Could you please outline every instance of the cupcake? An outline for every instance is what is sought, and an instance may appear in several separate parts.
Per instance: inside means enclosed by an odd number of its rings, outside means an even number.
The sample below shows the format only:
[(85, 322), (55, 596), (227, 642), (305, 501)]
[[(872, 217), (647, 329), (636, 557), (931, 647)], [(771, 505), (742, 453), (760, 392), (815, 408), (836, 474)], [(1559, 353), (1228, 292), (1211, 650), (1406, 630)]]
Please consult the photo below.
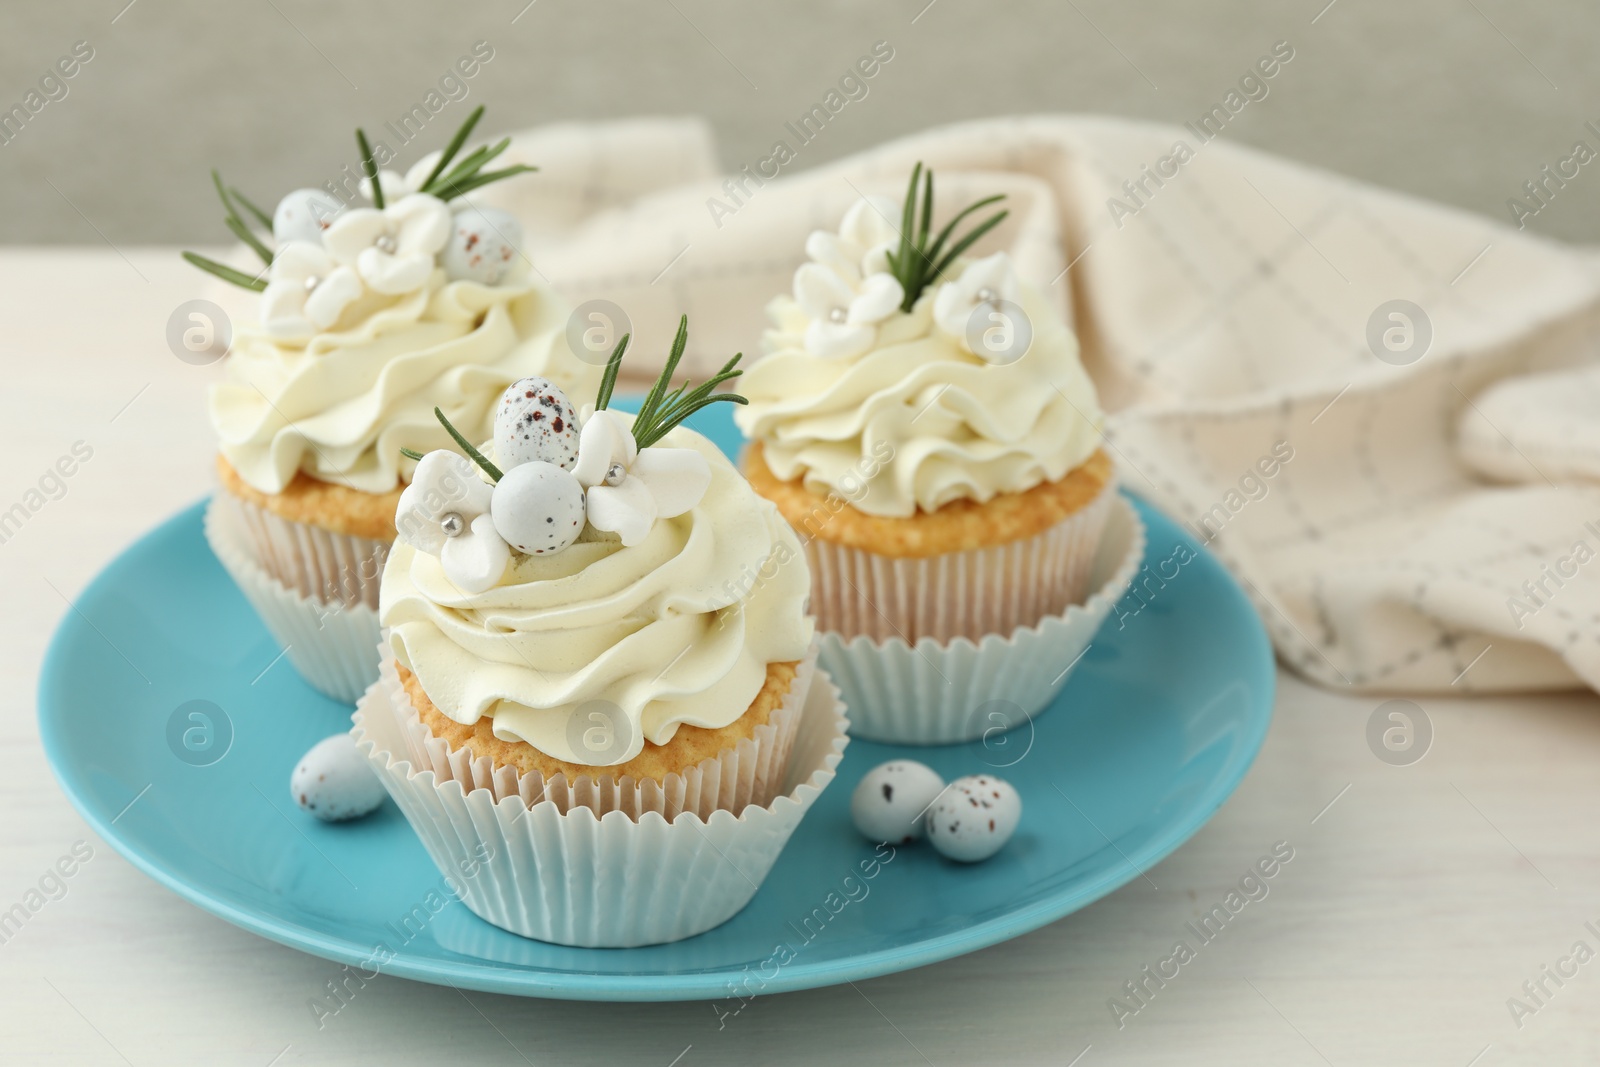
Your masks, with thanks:
[(442, 871), (479, 852), (496, 857), (462, 898), (482, 918), (520, 934), (573, 945), (631, 945), (676, 940), (723, 922), (745, 904), (839, 760), (846, 728), (835, 689), (815, 664), (809, 574), (796, 535), (708, 440), (678, 424), (705, 403), (742, 399), (711, 389), (738, 374), (732, 363), (700, 388), (665, 391), (687, 338), (685, 321), (661, 379), (632, 419), (608, 406), (627, 338), (612, 357), (592, 408), (580, 414), (561, 390), (540, 379), (516, 383), (499, 400), (501, 416), (490, 447), (480, 450), (449, 428), (461, 449), (423, 455), (395, 516), (398, 539), (383, 571), (381, 594), (383, 674), (357, 706), (357, 738)]
[(970, 260), (966, 251), (1007, 215), (1002, 210), (960, 235), (965, 218), (1002, 198), (981, 199), (932, 236), (932, 176), (917, 165), (903, 205), (864, 199), (849, 210), (838, 233), (813, 232), (791, 296), (772, 301), (766, 353), (741, 383), (750, 402), (735, 417), (751, 444), (744, 458), (746, 476), (804, 538), (824, 666), (839, 680), (856, 735), (910, 744), (969, 740), (1019, 723), (1047, 705), (1066, 680), (1066, 670), (1104, 616), (1128, 580), (1137, 519), (1129, 511), (1116, 521), (1117, 542), (1102, 552), (1102, 538), (1119, 507), (1114, 468), (1101, 443), (1102, 413), (1071, 330), (1034, 289), (1020, 282), (1005, 252)]
[(255, 277), (188, 252), (190, 262), (261, 295), (259, 321), (234, 330), (225, 381), (212, 388), (208, 409), (220, 442), (216, 464), (220, 486), (206, 515), (211, 545), (307, 682), (333, 698), (353, 702), (376, 677), (378, 579), (395, 534), (394, 515), (413, 466), (402, 450), (420, 452), (451, 443), (433, 412), (438, 408), (463, 431), (481, 440), (491, 433), (496, 401), (509, 383), (535, 374), (565, 386), (593, 388), (601, 369), (575, 359), (563, 340), (567, 308), (531, 278), (516, 220), (503, 211), (466, 205), (459, 194), (532, 168), (483, 169), (509, 142), (459, 154), (483, 110), (476, 110), (447, 149), (425, 157), (404, 176), (377, 171), (374, 155), (358, 132), (371, 206), (348, 205), (326, 190), (302, 189), (285, 196), (271, 217), (217, 179), (229, 228), (255, 250), (264, 266)]

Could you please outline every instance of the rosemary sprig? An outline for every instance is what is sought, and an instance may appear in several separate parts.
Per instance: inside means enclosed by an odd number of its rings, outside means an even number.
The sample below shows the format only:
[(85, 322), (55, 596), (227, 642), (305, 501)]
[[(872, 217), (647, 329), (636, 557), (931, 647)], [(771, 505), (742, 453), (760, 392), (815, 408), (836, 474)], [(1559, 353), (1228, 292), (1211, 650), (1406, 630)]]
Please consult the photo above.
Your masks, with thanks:
[(521, 164), (517, 164), (497, 171), (480, 172), (460, 181), (453, 181), (442, 186), (433, 193), (442, 200), (448, 201), (489, 184), (525, 173), (537, 172), (539, 168)]
[[(641, 450), (655, 443), (697, 411), (716, 402), (749, 403), (744, 396), (731, 392), (715, 393), (716, 386), (740, 376), (744, 372), (735, 368), (743, 353), (734, 355), (718, 373), (692, 389), (687, 383), (669, 395), (666, 391), (686, 348), (687, 338), (687, 315), (680, 317), (680, 324), (668, 358), (657, 380), (641, 405), (631, 429), (637, 446)], [(611, 364), (620, 364), (620, 353), (614, 353), (612, 363), (608, 363), (607, 372), (612, 382), (616, 379)], [(609, 401), (609, 391), (604, 394)]]
[(382, 209), (386, 206), (377, 168), (371, 149), (363, 129), (357, 128), (356, 137), (361, 157), (361, 165), (371, 187), (371, 198), (375, 208)]
[(604, 371), (596, 402), (596, 410), (606, 410), (612, 396), (623, 356), (631, 339), (631, 334), (623, 334), (608, 361)]
[(230, 198), (219, 172), (215, 167), (210, 172), (213, 182), (214, 188), (226, 212), (225, 219), (243, 222)]
[(444, 178), (427, 191), (443, 200), (447, 201), (488, 184), (524, 173), (535, 172), (538, 168), (521, 164), (517, 164), (494, 171), (484, 171), (483, 167), (503, 153), (509, 146), (511, 139), (507, 138), (491, 147), (487, 146), (481, 147), (461, 162)]
[(228, 190), (234, 200), (241, 204), (255, 218), (259, 225), (271, 233), (273, 226), (273, 219), (246, 197), (238, 188), (229, 186)]
[(420, 188), (424, 191), (429, 190), (458, 152), (484, 113), (484, 108), (481, 104), (469, 116), (442, 152), (439, 160)]
[(273, 259), (273, 253), (238, 217), (230, 217), (225, 220), (226, 227), (237, 237), (252, 248), (265, 265), (270, 266)]
[[(225, 186), (218, 170), (212, 169), (213, 184), (226, 213), (224, 219), (225, 224), (232, 233), (252, 248), (265, 265), (270, 266), (275, 255), (256, 235), (235, 206), (235, 199), (270, 233), (271, 221), (264, 213), (237, 190)], [(232, 284), (258, 292), (263, 291), (267, 284), (264, 280), (193, 252), (186, 251), (181, 254), (187, 262)]]
[[(889, 268), (905, 292), (901, 310), (909, 313), (925, 289), (936, 281), (958, 257), (1008, 216), (1009, 210), (1003, 210), (988, 218), (964, 235), (946, 250), (945, 246), (962, 220), (977, 210), (1005, 199), (1004, 194), (988, 197), (969, 205), (954, 217), (930, 244), (929, 237), (933, 212), (933, 173), (918, 162), (912, 173), (903, 207), (899, 249), (888, 254)], [(919, 180), (922, 186), (919, 204)]]
[(634, 423), (634, 436), (638, 439), (641, 434), (641, 430), (649, 426), (651, 417), (662, 399), (686, 348), (687, 338), (687, 316), (683, 315), (668, 357), (658, 378), (641, 404)]
[(493, 146), (482, 145), (451, 165), (483, 114), (484, 108), (480, 106), (472, 112), (453, 137), (419, 190), (447, 201), (488, 184), (524, 173), (537, 171), (536, 167), (518, 164), (495, 171), (484, 171), (484, 167), (504, 152), (510, 146), (510, 138), (504, 138)]
[(638, 447), (646, 448), (703, 408), (717, 402), (729, 402), (743, 405), (748, 403), (747, 397), (729, 392), (713, 393), (718, 385), (738, 377), (744, 373), (735, 367), (742, 357), (741, 353), (731, 358), (718, 373), (700, 385), (685, 392), (682, 388), (655, 412), (646, 430), (640, 431), (636, 420), (634, 433)]
[(236, 208), (217, 170), (213, 169), (211, 173), (216, 191), (227, 213), (224, 220), (228, 229), (253, 249), (266, 265), (270, 265), (273, 259), (273, 253), (252, 231)]
[(451, 171), (444, 184), (469, 177), (502, 153), (509, 147), (510, 139), (504, 138), (493, 146), (486, 145), (480, 146), (460, 161)]
[(186, 251), (181, 254), (187, 262), (232, 284), (257, 292), (263, 292), (267, 286), (266, 281), (193, 252)]
[(503, 477), (502, 471), (489, 460), (458, 431), (439, 408), (435, 406), (434, 413), (439, 421), (454, 440), (473, 461), (496, 483)]

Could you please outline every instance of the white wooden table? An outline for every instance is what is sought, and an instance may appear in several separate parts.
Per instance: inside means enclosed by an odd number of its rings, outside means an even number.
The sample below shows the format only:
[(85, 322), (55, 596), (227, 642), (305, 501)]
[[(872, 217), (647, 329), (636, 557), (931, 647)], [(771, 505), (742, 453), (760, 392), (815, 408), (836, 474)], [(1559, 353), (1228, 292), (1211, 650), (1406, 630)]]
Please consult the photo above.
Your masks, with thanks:
[[(131, 539), (208, 490), (213, 450), (202, 391), (216, 371), (179, 362), (163, 340), (168, 314), (197, 291), (197, 276), (168, 249), (0, 251), (2, 512), (79, 440), (94, 454), (0, 549), (0, 760), (0, 912), (19, 901), (76, 842), (87, 841), (94, 855), (22, 929), (0, 945), (0, 1062), (158, 1065), (618, 1063), (636, 1065), (879, 1063), (1407, 1065), (1592, 1064), (1600, 1060), (1600, 959), (1533, 1001), (1521, 989), (1583, 942), (1599, 952), (1600, 852), (1600, 702), (1588, 693), (1525, 698), (1420, 701), (1435, 727), (1431, 752), (1414, 766), (1388, 766), (1367, 747), (1366, 723), (1379, 698), (1346, 698), (1283, 677), (1269, 740), (1235, 798), (1181, 851), (1107, 899), (1029, 936), (939, 965), (858, 984), (759, 999), (721, 1029), (710, 1004), (623, 1005), (543, 1002), (378, 978), (320, 1031), (308, 1005), (337, 967), (241, 931), (164, 891), (96, 838), (57, 790), (39, 749), (34, 700), (40, 657), (70, 598)], [(1119, 1029), (1107, 1002), (1157, 960), (1277, 841), (1291, 842), (1296, 856), (1253, 903)], [(1508, 997), (1537, 1010), (1513, 1019)]]

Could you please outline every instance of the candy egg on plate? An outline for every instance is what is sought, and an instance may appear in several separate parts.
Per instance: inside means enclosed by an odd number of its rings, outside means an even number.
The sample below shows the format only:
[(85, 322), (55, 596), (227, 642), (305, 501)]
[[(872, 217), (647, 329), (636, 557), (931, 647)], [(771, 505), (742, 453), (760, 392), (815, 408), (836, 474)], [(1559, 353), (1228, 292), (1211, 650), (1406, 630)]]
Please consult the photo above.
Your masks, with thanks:
[(851, 800), (852, 819), (857, 830), (871, 842), (909, 843), (922, 835), (922, 817), (945, 786), (943, 779), (930, 768), (916, 761), (900, 759), (881, 764), (865, 774), (856, 787)]
[(335, 822), (359, 818), (376, 809), (386, 796), (385, 789), (348, 732), (340, 732), (316, 744), (302, 756), (291, 776), (290, 789), (295, 803), (303, 810), (324, 821)]
[(1022, 809), (1021, 798), (1011, 785), (991, 775), (975, 775), (955, 780), (933, 805), (925, 818), (927, 838), (935, 849), (948, 858), (964, 862), (977, 862), (988, 858), (1000, 850), (1010, 838), (1018, 825)]

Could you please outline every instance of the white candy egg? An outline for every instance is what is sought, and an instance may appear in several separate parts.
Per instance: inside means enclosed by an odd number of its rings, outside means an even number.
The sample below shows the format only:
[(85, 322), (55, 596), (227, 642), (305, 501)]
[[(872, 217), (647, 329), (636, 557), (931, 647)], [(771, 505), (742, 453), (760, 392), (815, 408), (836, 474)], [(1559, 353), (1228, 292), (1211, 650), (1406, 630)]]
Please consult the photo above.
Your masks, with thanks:
[(303, 810), (324, 821), (333, 822), (359, 818), (376, 809), (386, 796), (385, 789), (348, 732), (342, 732), (331, 736), (313, 746), (300, 760), (291, 776), (290, 789), (296, 804)]
[(494, 488), (490, 511), (495, 529), (508, 544), (527, 555), (542, 555), (557, 552), (571, 545), (582, 531), (585, 521), (585, 496), (583, 487), (571, 473), (551, 463), (535, 460), (508, 469)]
[(300, 241), (322, 246), (323, 233), (343, 208), (342, 203), (326, 191), (312, 188), (303, 188), (286, 195), (276, 207), (273, 218), (273, 236), (279, 248), (289, 241)]
[(495, 413), (493, 441), (497, 463), (504, 469), (533, 461), (543, 461), (570, 471), (576, 464), (579, 440), (578, 413), (564, 392), (545, 377), (529, 377), (516, 382), (503, 392)]
[(522, 228), (516, 218), (506, 211), (497, 208), (466, 205), (454, 212), (451, 236), (442, 253), (441, 262), (450, 280), (469, 280), (494, 286), (509, 272), (520, 255), (518, 249), (522, 242)]
[(923, 816), (945, 785), (943, 779), (929, 767), (912, 760), (895, 760), (877, 766), (863, 776), (852, 795), (851, 806), (852, 819), (857, 830), (870, 841), (896, 844), (909, 842), (921, 836), (923, 829)]
[(988, 774), (961, 778), (953, 781), (926, 815), (926, 830), (929, 842), (945, 857), (964, 862), (977, 862), (988, 858), (1000, 850), (1010, 838), (1018, 825), (1022, 809), (1021, 798), (1011, 785)]

